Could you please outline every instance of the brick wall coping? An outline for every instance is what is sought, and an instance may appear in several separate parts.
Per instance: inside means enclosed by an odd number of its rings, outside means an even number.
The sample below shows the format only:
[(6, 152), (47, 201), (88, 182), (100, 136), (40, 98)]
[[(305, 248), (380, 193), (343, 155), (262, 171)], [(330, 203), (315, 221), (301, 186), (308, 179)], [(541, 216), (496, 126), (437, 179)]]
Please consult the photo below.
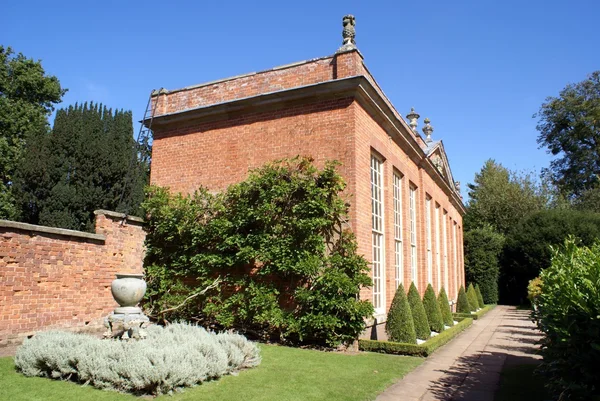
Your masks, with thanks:
[[(274, 71), (286, 69), (296, 67), (302, 65), (311, 63), (322, 60), (329, 59), (333, 59), (334, 55), (295, 62), (279, 66), (273, 67), (273, 68), (256, 72), (252, 72), (229, 77), (211, 81), (189, 86), (181, 88), (170, 90), (163, 89), (163, 90), (160, 94), (172, 94), (178, 92), (190, 90), (195, 89), (202, 87), (216, 84), (230, 81), (251, 76), (262, 74)], [(152, 96), (153, 97), (159, 96), (159, 92), (154, 92)]]
[(0, 228), (7, 228), (32, 232), (37, 233), (42, 233), (51, 234), (70, 237), (74, 237), (104, 242), (107, 239), (104, 235), (85, 232), (74, 230), (59, 228), (44, 226), (30, 224), (6, 220), (0, 220)]
[(143, 218), (135, 216), (127, 215), (126, 214), (117, 212), (100, 209), (94, 211), (95, 216), (96, 215), (103, 215), (114, 218), (119, 219), (126, 219), (128, 222), (143, 223)]

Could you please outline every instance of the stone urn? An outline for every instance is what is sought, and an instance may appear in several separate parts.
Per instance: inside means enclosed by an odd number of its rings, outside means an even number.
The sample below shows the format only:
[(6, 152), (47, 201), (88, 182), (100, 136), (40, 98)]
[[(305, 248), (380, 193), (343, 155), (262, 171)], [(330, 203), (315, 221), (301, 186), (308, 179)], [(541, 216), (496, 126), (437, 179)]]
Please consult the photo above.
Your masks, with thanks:
[(111, 291), (114, 298), (120, 306), (114, 310), (114, 314), (142, 314), (141, 308), (135, 306), (143, 299), (147, 286), (143, 278), (143, 274), (136, 274), (116, 273), (117, 278), (111, 283)]

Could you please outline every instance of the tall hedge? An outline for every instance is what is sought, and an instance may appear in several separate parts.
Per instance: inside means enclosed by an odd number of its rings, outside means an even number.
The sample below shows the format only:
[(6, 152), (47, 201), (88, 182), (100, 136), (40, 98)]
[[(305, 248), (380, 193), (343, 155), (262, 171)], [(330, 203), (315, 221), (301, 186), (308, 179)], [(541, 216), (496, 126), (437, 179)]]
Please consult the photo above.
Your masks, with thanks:
[(542, 341), (543, 369), (548, 377), (547, 385), (556, 395), (561, 394), (560, 399), (577, 400), (600, 400), (600, 386), (598, 378), (600, 377), (600, 318), (600, 241), (596, 241), (591, 247), (577, 246), (576, 241), (572, 238), (565, 242), (564, 247), (554, 247), (550, 266), (542, 271), (540, 276), (541, 292), (536, 301), (538, 326), (544, 335)]
[(389, 340), (394, 342), (409, 343), (413, 344), (416, 343), (416, 334), (412, 315), (404, 287), (400, 284), (393, 299), (387, 318), (385, 329)]
[(470, 313), (472, 310), (471, 306), (469, 302), (468, 298), (463, 286), (462, 285), (459, 289), (457, 300), (457, 312), (460, 313)]
[(438, 295), (438, 302), (441, 312), (444, 324), (447, 326), (453, 326), (454, 323), (452, 313), (447, 295), (446, 290), (442, 287)]
[(477, 297), (479, 307), (481, 308), (485, 307), (485, 304), (483, 300), (482, 294), (480, 290), (479, 284), (475, 284), (475, 289)]
[(429, 284), (424, 294), (423, 299), (423, 303), (426, 313), (429, 325), (431, 331), (440, 332), (444, 331), (444, 324), (439, 305), (436, 298), (435, 293), (431, 284)]
[(426, 340), (430, 337), (431, 333), (429, 324), (424, 306), (418, 291), (413, 281), (409, 289), (408, 296), (408, 301), (411, 308), (415, 329), (416, 337), (421, 340)]
[(172, 195), (164, 188), (150, 187), (144, 205), (147, 229), (145, 266), (148, 284), (145, 307), (148, 313), (158, 319), (172, 320), (183, 319), (196, 321), (205, 327), (236, 330), (255, 337), (284, 341), (332, 345), (353, 340), (364, 330), (364, 319), (373, 315), (372, 303), (359, 299), (360, 288), (372, 285), (366, 260), (357, 251), (357, 243), (351, 232), (343, 229), (347, 224), (349, 204), (340, 196), (345, 184), (333, 162), (318, 170), (309, 158), (295, 158), (268, 164), (252, 172), (245, 181), (231, 186), (221, 193), (213, 194), (201, 188), (192, 196)]
[(505, 237), (501, 234), (495, 231), (488, 224), (483, 227), (469, 230), (464, 232), (464, 251), (465, 277), (468, 282), (478, 283), (481, 288), (481, 292), (485, 303), (493, 304), (498, 302), (498, 287), (500, 268), (500, 263), (499, 259), (505, 242)]
[(588, 246), (592, 245), (596, 238), (600, 238), (600, 214), (586, 211), (566, 210), (548, 210), (535, 213), (518, 225), (506, 238), (506, 243), (501, 258), (502, 270), (501, 281), (501, 302), (512, 304), (521, 304), (527, 301), (527, 286), (530, 280), (538, 276), (542, 270), (549, 267), (551, 263), (551, 254), (550, 246), (561, 246), (570, 234), (579, 239), (583, 245)]
[(479, 303), (478, 301), (476, 292), (474, 287), (472, 283), (470, 283), (468, 287), (466, 292), (469, 303), (471, 310), (472, 311), (476, 311), (479, 307)]

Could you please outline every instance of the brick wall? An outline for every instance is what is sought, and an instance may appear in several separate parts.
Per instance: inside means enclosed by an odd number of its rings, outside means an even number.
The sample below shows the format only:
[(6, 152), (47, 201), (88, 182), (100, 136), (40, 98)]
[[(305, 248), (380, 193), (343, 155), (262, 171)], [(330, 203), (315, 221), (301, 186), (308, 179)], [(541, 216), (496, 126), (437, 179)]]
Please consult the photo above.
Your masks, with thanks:
[(23, 337), (32, 335), (37, 331), (55, 328), (75, 330), (96, 330), (102, 327), (103, 320), (117, 305), (111, 296), (110, 285), (117, 272), (142, 273), (144, 233), (141, 220), (132, 216), (123, 221), (123, 214), (105, 211), (96, 211), (96, 234), (26, 224), (0, 220), (0, 347), (22, 342)]

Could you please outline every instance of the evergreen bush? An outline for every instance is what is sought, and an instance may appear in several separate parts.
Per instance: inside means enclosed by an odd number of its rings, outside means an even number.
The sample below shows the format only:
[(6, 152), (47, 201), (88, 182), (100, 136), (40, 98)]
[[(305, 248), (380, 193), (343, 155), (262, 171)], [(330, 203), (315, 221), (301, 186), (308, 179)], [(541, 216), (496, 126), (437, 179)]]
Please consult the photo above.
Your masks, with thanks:
[(485, 305), (482, 294), (480, 290), (479, 284), (476, 284), (475, 287), (479, 308), (481, 308), (485, 307)]
[(505, 236), (495, 231), (488, 225), (465, 231), (464, 236), (464, 253), (465, 277), (467, 282), (479, 283), (481, 291), (485, 304), (494, 304), (498, 302), (498, 288), (500, 268), (500, 257), (505, 241)]
[(89, 384), (98, 388), (140, 394), (163, 394), (202, 383), (242, 369), (257, 366), (261, 360), (258, 347), (239, 334), (229, 333), (214, 334), (198, 326), (177, 323), (164, 327), (155, 325), (147, 328), (147, 339), (131, 341), (103, 340), (89, 335), (55, 331), (42, 332), (30, 339), (26, 339), (15, 355), (15, 364), (18, 370), (27, 376), (40, 376), (56, 379), (73, 380), (83, 384)]
[(573, 238), (566, 240), (563, 247), (554, 247), (550, 267), (541, 271), (540, 277), (541, 291), (536, 300), (537, 310), (534, 314), (539, 328), (544, 334), (542, 341), (543, 370), (548, 378), (547, 385), (556, 395), (560, 394), (560, 399), (571, 400), (600, 400), (600, 385), (598, 379), (600, 375), (600, 346), (599, 342), (600, 330), (600, 241), (596, 241), (591, 247), (578, 246)]
[(408, 300), (413, 318), (416, 335), (417, 338), (421, 340), (426, 340), (430, 337), (431, 333), (430, 327), (422, 300), (414, 283), (412, 282), (408, 294)]
[(454, 324), (451, 307), (450, 306), (446, 291), (443, 286), (438, 295), (438, 302), (443, 320), (445, 326), (453, 326)]
[(477, 294), (472, 283), (470, 283), (466, 292), (470, 307), (472, 312), (478, 311), (476, 310), (479, 309), (479, 303), (477, 298)]
[(461, 286), (458, 293), (457, 300), (457, 313), (470, 313), (472, 310), (471, 306), (470, 306), (468, 298), (463, 286)]
[[(333, 162), (318, 170), (310, 159), (298, 157), (268, 164), (252, 172), (245, 181), (232, 185), (222, 193), (212, 194), (202, 187), (193, 196), (171, 195), (166, 188), (150, 187), (144, 204), (147, 235), (145, 264), (148, 287), (144, 307), (149, 315), (170, 321), (180, 319), (197, 321), (207, 328), (232, 329), (268, 340), (295, 343), (307, 343), (332, 346), (355, 340), (365, 327), (365, 319), (373, 315), (373, 305), (359, 297), (361, 288), (372, 286), (367, 260), (357, 252), (357, 241), (347, 227), (349, 205), (341, 195), (345, 185)], [(221, 282), (200, 294), (213, 283), (218, 276)]]
[(424, 308), (426, 312), (427, 317), (429, 324), (430, 330), (440, 333), (444, 330), (444, 324), (443, 319), (441, 313), (440, 307), (437, 301), (434, 290), (431, 284), (429, 284), (424, 294), (423, 301)]
[(393, 299), (387, 318), (385, 328), (389, 341), (403, 343), (416, 344), (416, 334), (412, 315), (410, 307), (403, 284), (400, 284)]

